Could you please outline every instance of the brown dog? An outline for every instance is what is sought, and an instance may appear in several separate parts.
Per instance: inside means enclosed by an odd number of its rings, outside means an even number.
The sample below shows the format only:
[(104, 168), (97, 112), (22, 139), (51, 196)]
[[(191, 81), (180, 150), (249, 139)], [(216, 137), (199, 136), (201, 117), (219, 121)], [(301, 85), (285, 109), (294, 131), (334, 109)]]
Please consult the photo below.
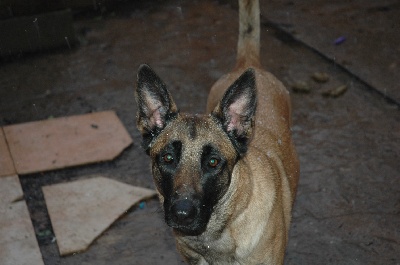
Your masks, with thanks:
[(271, 74), (262, 70), (259, 61), (259, 8), (258, 1), (250, 0), (239, 1), (239, 11), (240, 19), (237, 66), (231, 73), (224, 76), (212, 87), (208, 102), (208, 115), (199, 116), (180, 113), (165, 85), (161, 80), (146, 64), (139, 68), (137, 89), (135, 94), (138, 105), (137, 125), (143, 136), (143, 145), (152, 160), (152, 168), (154, 180), (165, 215), (166, 223), (174, 229), (178, 249), (189, 264), (283, 264), (284, 256), (291, 216), (291, 210), (295, 195), (299, 172), (299, 164), (290, 133), (291, 114), (289, 94), (282, 84)]

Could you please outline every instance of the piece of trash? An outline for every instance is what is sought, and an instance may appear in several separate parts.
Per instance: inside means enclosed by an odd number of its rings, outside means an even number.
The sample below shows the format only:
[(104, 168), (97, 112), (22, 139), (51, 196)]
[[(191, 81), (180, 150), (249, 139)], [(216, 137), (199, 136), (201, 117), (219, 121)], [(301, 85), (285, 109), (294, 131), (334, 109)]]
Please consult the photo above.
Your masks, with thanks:
[(156, 191), (154, 190), (133, 186), (107, 178), (99, 176), (96, 177), (42, 187), (54, 234), (57, 239), (57, 243), (59, 251), (62, 256), (79, 252), (85, 251), (93, 241), (97, 238), (116, 220), (135, 204), (144, 200), (148, 199), (156, 195)]
[(331, 97), (336, 98), (342, 95), (346, 92), (348, 88), (347, 85), (342, 85), (337, 87), (323, 92), (322, 95), (326, 97)]
[(117, 157), (126, 148), (132, 143), (132, 139), (124, 126), (114, 111), (105, 111), (94, 113), (65, 117), (5, 126), (3, 129), (8, 146), (15, 165), (15, 169), (18, 174), (25, 174), (39, 172), (92, 163), (111, 160)]
[(27, 206), (25, 200), (20, 200), (23, 196), (23, 192), (17, 175), (0, 177), (0, 250), (0, 264), (31, 264), (44, 265), (40, 250)]
[[(18, 176), (16, 175), (12, 175), (10, 176), (4, 176), (0, 177), (0, 205), (1, 207), (1, 203), (8, 203), (10, 204), (19, 201), (23, 199), (23, 193)], [(1, 215), (0, 218), (1, 220)]]
[[(11, 154), (10, 155), (9, 149), (2, 127), (0, 127), (0, 177), (5, 176), (9, 176), (14, 175), (17, 173), (16, 172)], [(0, 198), (1, 196), (1, 188), (0, 186)]]
[(146, 204), (144, 201), (139, 203), (139, 207), (140, 209), (144, 209), (146, 205)]
[(342, 36), (338, 37), (338, 38), (334, 40), (334, 44), (336, 45), (340, 45), (341, 44), (345, 41), (346, 41), (346, 37)]
[(299, 93), (309, 93), (311, 92), (311, 88), (307, 82), (303, 81), (298, 81), (294, 83), (291, 86), (294, 92)]
[(328, 74), (324, 72), (317, 72), (313, 73), (311, 77), (312, 77), (313, 80), (319, 83), (324, 83), (328, 81), (330, 77), (329, 74)]

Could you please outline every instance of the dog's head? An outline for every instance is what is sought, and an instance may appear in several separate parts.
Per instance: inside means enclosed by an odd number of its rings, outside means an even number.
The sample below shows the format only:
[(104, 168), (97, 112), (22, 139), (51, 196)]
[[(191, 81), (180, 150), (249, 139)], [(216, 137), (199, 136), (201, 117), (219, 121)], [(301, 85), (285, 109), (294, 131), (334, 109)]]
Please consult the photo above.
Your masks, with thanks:
[(179, 113), (178, 109), (164, 83), (153, 71), (149, 66), (143, 65), (139, 67), (137, 87), (135, 95), (138, 106), (137, 119), (137, 125), (143, 136), (143, 147), (152, 159), (152, 168), (154, 181), (164, 210), (166, 223), (178, 232), (188, 235), (199, 235), (205, 230), (214, 207), (226, 192), (230, 184), (232, 172), (235, 164), (246, 151), (251, 135), (256, 105), (256, 95), (254, 71), (250, 69), (246, 71), (229, 87), (218, 105), (210, 115), (191, 115)]

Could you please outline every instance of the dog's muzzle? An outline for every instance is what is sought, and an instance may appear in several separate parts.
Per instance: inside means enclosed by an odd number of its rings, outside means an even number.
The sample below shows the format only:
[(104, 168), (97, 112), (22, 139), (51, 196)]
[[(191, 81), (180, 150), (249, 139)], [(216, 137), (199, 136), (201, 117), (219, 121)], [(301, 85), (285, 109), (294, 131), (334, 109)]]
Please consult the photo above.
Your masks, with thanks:
[(197, 210), (192, 200), (186, 199), (183, 199), (175, 201), (171, 207), (171, 215), (173, 222), (179, 226), (187, 226), (191, 224), (194, 220), (197, 214)]
[(170, 206), (166, 208), (166, 221), (169, 226), (182, 233), (188, 235), (198, 235), (202, 233), (207, 223), (203, 215), (199, 205), (201, 205), (199, 200), (195, 199), (191, 196), (184, 196), (175, 199), (171, 202)]

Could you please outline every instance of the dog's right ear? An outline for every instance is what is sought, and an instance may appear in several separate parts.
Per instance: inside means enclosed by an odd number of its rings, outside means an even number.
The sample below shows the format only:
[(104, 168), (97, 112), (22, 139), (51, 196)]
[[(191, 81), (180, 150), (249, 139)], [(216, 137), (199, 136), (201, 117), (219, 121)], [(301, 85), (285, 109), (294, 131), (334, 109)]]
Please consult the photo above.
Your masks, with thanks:
[(178, 109), (164, 83), (148, 65), (144, 64), (139, 67), (137, 77), (137, 87), (135, 92), (135, 96), (138, 107), (137, 116), (137, 126), (143, 137), (143, 146), (148, 153), (152, 141), (161, 131), (167, 124), (171, 120), (178, 114)]

